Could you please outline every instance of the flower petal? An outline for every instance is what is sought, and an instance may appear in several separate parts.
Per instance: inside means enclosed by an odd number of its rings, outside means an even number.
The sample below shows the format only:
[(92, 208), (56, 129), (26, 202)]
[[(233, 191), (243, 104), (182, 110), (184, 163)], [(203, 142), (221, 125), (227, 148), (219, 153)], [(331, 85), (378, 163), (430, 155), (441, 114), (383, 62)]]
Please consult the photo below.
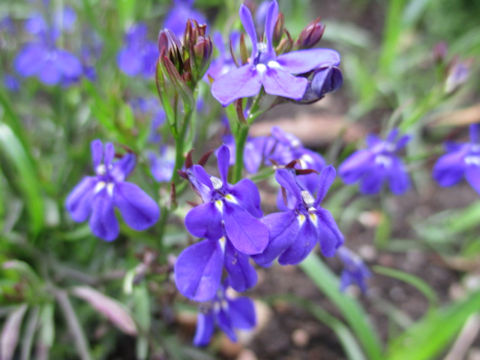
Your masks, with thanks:
[(223, 184), (227, 184), (228, 180), (228, 171), (230, 163), (230, 152), (228, 146), (224, 145), (223, 145), (218, 149), (217, 156), (217, 162), (219, 171)]
[(257, 282), (257, 274), (254, 268), (250, 263), (247, 255), (238, 252), (229, 241), (227, 241), (225, 255), (224, 265), (228, 275), (229, 285), (238, 292), (243, 292), (253, 287)]
[(317, 242), (317, 230), (311, 221), (307, 218), (298, 232), (296, 238), (292, 242), (291, 246), (287, 250), (282, 253), (278, 260), (281, 265), (295, 265), (301, 262), (305, 258), (306, 258), (315, 246)]
[(230, 314), (226, 312), (222, 307), (219, 312), (216, 315), (216, 317), (217, 323), (221, 330), (228, 336), (231, 341), (236, 342), (237, 340), (236, 334), (235, 334), (230, 317)]
[(103, 156), (103, 145), (101, 141), (102, 140), (96, 139), (91, 142), (90, 147), (91, 149), (92, 163), (95, 171), (99, 164), (101, 164)]
[(330, 187), (334, 181), (336, 176), (336, 172), (334, 166), (330, 165), (321, 170), (320, 177), (318, 185), (317, 199), (315, 200), (314, 207), (317, 207), (321, 202), (324, 198)]
[(68, 196), (66, 200), (66, 208), (73, 220), (77, 222), (82, 222), (86, 220), (90, 214), (91, 210), (92, 200), (94, 193), (94, 189), (97, 182), (98, 181), (96, 177), (86, 177), (79, 183), (75, 187)]
[(258, 43), (256, 31), (254, 22), (250, 11), (246, 5), (242, 4), (240, 7), (239, 13), (240, 19), (245, 30), (249, 36), (252, 43), (252, 55), (256, 57), (257, 51), (257, 43)]
[(213, 202), (209, 202), (197, 206), (188, 212), (185, 218), (185, 226), (190, 233), (194, 236), (201, 238), (205, 237), (213, 239), (219, 239), (222, 235), (221, 215)]
[(464, 159), (466, 152), (461, 150), (448, 153), (444, 155), (439, 158), (434, 166), (433, 171), (433, 178), (437, 181), (440, 186), (448, 187), (457, 184), (462, 178), (464, 174), (466, 168)]
[(56, 65), (63, 75), (70, 78), (74, 78), (82, 76), (83, 68), (81, 62), (72, 54), (64, 50), (58, 50), (56, 53), (57, 56), (56, 61)]
[(266, 216), (261, 220), (267, 227), (269, 231), (269, 242), (267, 247), (261, 254), (251, 256), (257, 264), (261, 266), (270, 266), (273, 261), (283, 252), (292, 245), (299, 231), (299, 225), (294, 211), (273, 213)]
[(114, 185), (114, 203), (119, 209), (125, 222), (132, 228), (138, 231), (145, 230), (157, 222), (160, 214), (160, 210), (156, 202), (151, 197), (135, 184), (127, 182), (121, 182)]
[(90, 227), (94, 235), (107, 241), (111, 241), (117, 238), (119, 233), (119, 226), (115, 215), (112, 197), (108, 193), (106, 189), (102, 190), (94, 197), (92, 205), (92, 213), (89, 222)]
[(351, 155), (340, 165), (339, 170), (339, 175), (342, 179), (345, 184), (352, 184), (358, 181), (369, 168), (370, 168), (373, 161), (374, 154), (368, 150), (359, 150)]
[(259, 218), (262, 217), (263, 213), (260, 206), (260, 195), (257, 187), (254, 182), (249, 179), (244, 179), (233, 185), (229, 190), (230, 194), (234, 196), (242, 207), (255, 217)]
[(129, 47), (125, 47), (118, 53), (117, 58), (117, 64), (121, 71), (130, 76), (134, 76), (138, 74), (142, 71), (143, 65), (142, 57), (138, 56), (137, 55), (135, 50)]
[(210, 341), (210, 339), (214, 331), (214, 317), (212, 312), (204, 313), (199, 312), (197, 318), (197, 323), (195, 335), (193, 342), (195, 346), (206, 346)]
[(273, 34), (276, 22), (278, 15), (278, 4), (276, 0), (270, 2), (268, 7), (265, 22), (265, 36), (267, 43), (267, 53), (270, 58), (276, 55), (273, 46)]
[(376, 194), (381, 191), (384, 181), (387, 176), (387, 170), (382, 166), (372, 166), (363, 176), (361, 180), (360, 187), (360, 193), (370, 195)]
[(236, 328), (246, 330), (251, 329), (256, 326), (256, 319), (255, 308), (252, 300), (247, 297), (240, 297), (233, 300), (228, 300), (229, 312), (232, 324)]
[(180, 293), (191, 300), (198, 301), (208, 301), (214, 298), (220, 285), (224, 259), (224, 255), (218, 241), (206, 239), (190, 246), (181, 252), (174, 266), (175, 283)]
[(295, 77), (285, 70), (278, 68), (267, 67), (267, 70), (262, 79), (262, 83), (267, 94), (280, 96), (297, 100), (300, 100), (303, 96), (308, 85), (308, 79), (301, 77)]
[(264, 251), (268, 243), (268, 229), (261, 221), (251, 215), (241, 207), (227, 201), (224, 201), (224, 217), (223, 215), (225, 229), (227, 236), (237, 250), (247, 255), (258, 254)]
[(465, 177), (468, 182), (476, 192), (480, 194), (480, 166), (476, 165), (470, 165), (466, 167), (465, 173)]
[(318, 209), (317, 212), (318, 220), (319, 224), (317, 229), (318, 235), (318, 239), (324, 256), (329, 257), (333, 256), (338, 248), (344, 243), (344, 239), (343, 235), (340, 231), (333, 217), (329, 211), (324, 209)]
[(58, 84), (62, 77), (62, 74), (56, 63), (52, 60), (48, 59), (44, 59), (43, 62), (41, 70), (39, 70), (38, 75), (39, 79), (45, 84), (48, 85), (53, 85)]
[(388, 177), (389, 185), (391, 192), (396, 195), (400, 195), (406, 192), (410, 187), (410, 180), (407, 172), (404, 165), (400, 159), (396, 157), (392, 157), (392, 163), (388, 173)]
[(255, 67), (250, 64), (247, 64), (239, 68), (234, 69), (216, 79), (212, 85), (211, 90), (213, 96), (224, 106), (226, 106), (235, 100), (241, 98), (254, 96), (261, 90), (261, 83), (260, 78)]
[(326, 48), (322, 48), (318, 49), (312, 49), (295, 51), (284, 54), (278, 56), (276, 60), (282, 67), (285, 70), (292, 74), (299, 74), (306, 73), (317, 68), (327, 66), (338, 66), (340, 63), (340, 54), (334, 50)]

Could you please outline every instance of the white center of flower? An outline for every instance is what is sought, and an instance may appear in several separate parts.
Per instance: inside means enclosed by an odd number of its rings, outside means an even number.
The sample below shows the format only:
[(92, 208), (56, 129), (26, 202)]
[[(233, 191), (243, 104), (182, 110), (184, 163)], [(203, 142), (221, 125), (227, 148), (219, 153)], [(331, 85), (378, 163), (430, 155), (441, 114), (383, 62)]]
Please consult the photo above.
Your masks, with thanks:
[(277, 69), (281, 68), (281, 65), (277, 62), (273, 60), (272, 60), (268, 62), (267, 65), (270, 68)]
[(94, 189), (94, 194), (96, 194), (102, 190), (104, 187), (105, 189), (106, 183), (103, 181), (101, 181), (97, 183)]
[(104, 164), (101, 164), (96, 167), (96, 173), (99, 175), (105, 175), (106, 171), (106, 168)]
[(467, 155), (464, 160), (465, 164), (469, 165), (480, 166), (480, 156), (471, 155)]
[(314, 213), (309, 213), (309, 216), (311, 220), (315, 227), (317, 227), (318, 223), (318, 218), (316, 214)]
[(390, 167), (392, 163), (392, 159), (390, 157), (383, 155), (377, 155), (375, 158), (375, 163), (383, 166), (388, 168), (389, 167)]
[(313, 197), (310, 193), (311, 192), (305, 191), (307, 190), (302, 190), (301, 193), (302, 198), (304, 202), (307, 206), (307, 207), (311, 207), (314, 203), (314, 201), (315, 201)]
[(256, 69), (259, 74), (262, 75), (267, 71), (267, 66), (264, 64), (260, 63), (256, 65)]
[(219, 243), (223, 253), (225, 253), (226, 242), (226, 238), (224, 236), (219, 239)]
[(215, 190), (218, 190), (222, 188), (223, 184), (223, 183), (219, 178), (212, 176), (210, 179)]
[(223, 204), (222, 200), (219, 200), (215, 201), (215, 206), (221, 214), (222, 212), (223, 214)]
[(303, 225), (306, 219), (305, 215), (301, 214), (300, 213), (297, 217), (297, 221), (298, 221), (300, 228)]
[(108, 196), (113, 196), (114, 184), (115, 183), (108, 183), (107, 186), (107, 193), (110, 195)]

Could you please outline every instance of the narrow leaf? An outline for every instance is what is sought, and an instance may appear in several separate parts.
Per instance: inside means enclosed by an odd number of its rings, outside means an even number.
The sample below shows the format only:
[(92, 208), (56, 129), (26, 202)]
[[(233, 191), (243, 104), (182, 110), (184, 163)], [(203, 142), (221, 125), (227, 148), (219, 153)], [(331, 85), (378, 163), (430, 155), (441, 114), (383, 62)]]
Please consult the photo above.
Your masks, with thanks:
[(12, 359), (18, 342), (20, 329), (23, 318), (28, 306), (24, 304), (19, 306), (16, 310), (9, 315), (3, 328), (0, 340), (0, 359), (5, 360), (10, 360)]

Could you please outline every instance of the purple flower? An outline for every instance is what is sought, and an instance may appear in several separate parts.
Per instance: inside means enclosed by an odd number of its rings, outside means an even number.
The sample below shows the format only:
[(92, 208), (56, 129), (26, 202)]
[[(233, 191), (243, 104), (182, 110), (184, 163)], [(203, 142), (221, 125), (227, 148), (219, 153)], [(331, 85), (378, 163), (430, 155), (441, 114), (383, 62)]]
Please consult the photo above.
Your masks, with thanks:
[[(213, 60), (205, 76), (205, 79), (207, 82), (209, 77), (214, 80), (235, 68), (236, 68), (235, 64), (231, 56), (230, 51), (227, 51), (223, 42), (222, 36), (219, 32), (215, 32), (213, 36), (213, 40), (216, 47), (218, 51), (218, 57)], [(230, 41), (234, 49), (239, 40), (240, 34), (236, 32), (232, 32), (230, 36)]]
[(252, 300), (247, 297), (239, 297), (233, 299), (227, 296), (226, 289), (222, 285), (222, 288), (211, 302), (203, 304), (200, 307), (197, 322), (197, 326), (194, 341), (194, 346), (207, 346), (214, 332), (215, 324), (233, 341), (238, 341), (234, 329), (251, 330), (256, 324), (256, 318), (254, 305)]
[(240, 16), (242, 23), (252, 42), (252, 54), (250, 60), (247, 64), (232, 70), (215, 80), (211, 89), (213, 95), (224, 107), (239, 98), (254, 96), (259, 93), (262, 86), (267, 94), (275, 95), (299, 100), (303, 97), (309, 81), (303, 77), (297, 77), (293, 75), (306, 73), (319, 67), (331, 65), (336, 66), (340, 64), (340, 56), (336, 51), (329, 49), (315, 49), (295, 51), (277, 56), (273, 47), (272, 39), (275, 23), (278, 13), (278, 6), (277, 1), (273, 0), (270, 4), (267, 12), (265, 24), (265, 35), (266, 43), (257, 43), (257, 36), (252, 16), (248, 8), (244, 4), (240, 8)]
[(450, 143), (446, 144), (447, 153), (438, 159), (433, 169), (433, 177), (440, 185), (446, 187), (455, 185), (464, 177), (474, 190), (480, 194), (480, 124), (474, 124), (470, 126), (470, 142), (462, 144)]
[(343, 291), (352, 284), (356, 284), (360, 288), (362, 292), (366, 292), (367, 288), (366, 281), (370, 276), (371, 278), (371, 273), (360, 257), (344, 246), (339, 248), (337, 253), (344, 266), (341, 276), (340, 290)]
[(396, 195), (400, 195), (406, 192), (410, 187), (410, 180), (406, 169), (402, 161), (396, 154), (399, 151), (407, 144), (410, 139), (410, 135), (399, 136), (398, 128), (391, 131), (386, 140), (383, 140), (372, 134), (367, 137), (368, 149), (360, 150), (351, 155), (343, 162), (339, 168), (339, 175), (346, 184), (360, 183), (360, 192), (364, 194), (375, 194), (379, 192), (383, 186), (384, 182), (388, 182), (391, 191)]
[(254, 260), (261, 266), (269, 266), (278, 257), (280, 265), (294, 265), (299, 263), (308, 256), (318, 242), (323, 254), (327, 256), (333, 256), (338, 248), (343, 244), (344, 239), (331, 213), (320, 205), (335, 177), (335, 169), (331, 165), (324, 168), (321, 173), (318, 181), (316, 198), (298, 183), (293, 169), (279, 169), (276, 173), (276, 180), (287, 192), (293, 195), (295, 202), (287, 202), (288, 210), (267, 215), (261, 220), (268, 226), (270, 237), (269, 244), (262, 254), (253, 256)]
[(107, 142), (104, 147), (102, 142), (98, 139), (91, 142), (92, 161), (96, 176), (86, 176), (72, 191), (66, 199), (66, 208), (75, 222), (82, 222), (88, 219), (90, 227), (94, 235), (108, 241), (116, 239), (119, 233), (119, 225), (115, 213), (115, 207), (118, 208), (128, 226), (138, 231), (145, 230), (154, 224), (158, 219), (160, 211), (156, 202), (135, 184), (125, 181), (126, 177), (130, 174), (135, 165), (135, 156), (129, 152), (118, 161), (114, 161), (115, 152), (113, 144)]
[(20, 88), (20, 83), (18, 79), (14, 76), (10, 74), (5, 74), (4, 77), (4, 85), (9, 91), (14, 92), (18, 92)]
[(189, 247), (180, 254), (175, 266), (175, 279), (177, 287), (184, 296), (196, 301), (206, 301), (212, 299), (215, 295), (221, 282), (224, 267), (230, 284), (235, 290), (242, 292), (255, 285), (258, 276), (249, 261), (249, 255), (262, 253), (267, 245), (269, 236), (267, 227), (258, 219), (262, 214), (260, 207), (260, 198), (258, 190), (252, 180), (244, 179), (234, 185), (227, 183), (227, 176), (230, 157), (228, 147), (224, 145), (219, 149), (217, 154), (220, 179), (210, 175), (199, 165), (193, 165), (187, 172), (188, 179), (196, 191), (202, 198), (204, 203), (192, 209), (185, 217), (185, 226), (191, 234), (204, 240)]
[(140, 23), (132, 26), (128, 31), (125, 37), (125, 46), (120, 51), (117, 56), (117, 63), (121, 71), (130, 76), (142, 75), (145, 77), (149, 77), (153, 75), (155, 70), (155, 64), (158, 57), (158, 50), (155, 43), (147, 39), (147, 32), (148, 32), (146, 24)]
[(42, 82), (47, 85), (55, 85), (61, 82), (79, 78), (82, 74), (82, 65), (78, 59), (72, 54), (65, 50), (57, 48), (55, 45), (44, 42), (33, 42), (25, 45), (19, 52), (14, 61), (14, 66), (19, 75), (26, 77), (35, 76)]
[(196, 20), (200, 24), (207, 24), (206, 18), (199, 12), (192, 7), (194, 0), (174, 0), (174, 4), (173, 6), (167, 15), (166, 20), (165, 18), (164, 28), (170, 29), (177, 37), (181, 37), (184, 32), (187, 20), (190, 19)]

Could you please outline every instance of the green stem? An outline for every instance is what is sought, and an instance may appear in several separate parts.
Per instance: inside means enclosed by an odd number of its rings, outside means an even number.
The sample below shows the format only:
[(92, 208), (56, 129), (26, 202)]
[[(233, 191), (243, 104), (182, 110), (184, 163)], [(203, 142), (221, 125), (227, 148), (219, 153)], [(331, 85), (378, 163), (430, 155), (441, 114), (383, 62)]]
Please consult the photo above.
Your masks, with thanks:
[(235, 140), (236, 146), (235, 163), (233, 177), (233, 183), (236, 183), (241, 180), (242, 176), (243, 164), (244, 153), (244, 149), (249, 130), (249, 125), (241, 125), (236, 134)]

